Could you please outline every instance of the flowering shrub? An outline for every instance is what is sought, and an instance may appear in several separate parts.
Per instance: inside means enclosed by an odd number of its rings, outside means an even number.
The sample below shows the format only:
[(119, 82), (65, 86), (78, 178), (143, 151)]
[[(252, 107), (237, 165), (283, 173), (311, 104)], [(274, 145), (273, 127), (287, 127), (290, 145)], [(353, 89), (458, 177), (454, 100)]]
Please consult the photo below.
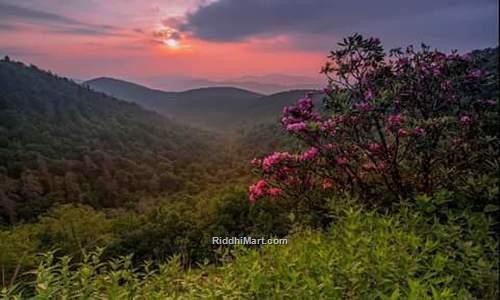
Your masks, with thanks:
[(389, 54), (385, 53), (378, 39), (371, 38), (365, 39), (360, 35), (353, 35), (339, 44), (341, 49), (330, 53), (329, 60), (322, 70), (329, 80), (328, 87), (323, 90), (325, 109), (321, 113), (315, 109), (310, 94), (299, 100), (295, 106), (285, 107), (281, 121), (283, 128), (290, 134), (303, 141), (310, 148), (304, 152), (296, 154), (276, 152), (262, 159), (254, 159), (253, 164), (263, 178), (250, 188), (250, 201), (266, 196), (282, 197), (286, 195), (303, 198), (311, 191), (331, 190), (340, 193), (349, 193), (371, 202), (378, 200), (384, 205), (411, 198), (420, 193), (432, 194), (439, 190), (460, 191), (463, 183), (479, 174), (494, 174), (498, 171), (496, 127), (498, 123), (496, 112), (496, 100), (485, 98), (483, 87), (489, 80), (489, 75), (476, 67), (470, 56), (456, 53), (446, 54), (431, 49), (424, 44), (419, 52), (412, 48), (391, 50)]

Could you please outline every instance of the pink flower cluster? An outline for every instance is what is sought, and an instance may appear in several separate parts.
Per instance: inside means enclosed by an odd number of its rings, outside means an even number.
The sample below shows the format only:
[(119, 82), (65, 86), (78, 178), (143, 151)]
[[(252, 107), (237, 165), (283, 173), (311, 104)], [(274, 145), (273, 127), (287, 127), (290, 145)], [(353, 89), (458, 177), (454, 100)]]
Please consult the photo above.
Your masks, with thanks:
[(347, 165), (349, 162), (348, 158), (346, 156), (340, 155), (335, 158), (337, 164), (343, 166), (343, 165)]
[(305, 132), (307, 128), (307, 123), (310, 122), (320, 121), (319, 113), (313, 112), (313, 104), (312, 100), (308, 95), (298, 100), (297, 104), (294, 106), (288, 106), (284, 108), (283, 112), (283, 116), (281, 122), (284, 128), (288, 131), (295, 134)]
[(298, 123), (293, 123), (289, 124), (286, 126), (286, 130), (293, 133), (299, 133), (305, 131), (306, 127), (307, 129), (307, 124), (304, 122), (296, 122)]
[(413, 131), (413, 134), (418, 137), (424, 136), (426, 133), (425, 129), (424, 129), (420, 127), (416, 127)]
[(465, 115), (461, 117), (459, 121), (460, 121), (460, 122), (463, 126), (467, 126), (471, 124), (472, 122), (472, 118), (469, 116)]
[(269, 171), (281, 163), (286, 162), (295, 162), (306, 161), (311, 160), (317, 157), (319, 153), (319, 149), (315, 147), (312, 147), (300, 155), (293, 155), (287, 152), (275, 152), (270, 155), (266, 156), (265, 158), (261, 159), (254, 158), (251, 162), (251, 164), (257, 167), (261, 167), (263, 171)]
[(390, 128), (395, 128), (401, 126), (404, 120), (400, 113), (396, 115), (390, 115), (387, 120), (388, 126)]
[(249, 198), (251, 202), (254, 202), (260, 198), (264, 197), (265, 196), (277, 197), (281, 195), (283, 191), (279, 188), (274, 187), (270, 187), (268, 183), (265, 179), (261, 179), (254, 184), (249, 187)]
[(409, 133), (406, 129), (402, 128), (400, 128), (397, 133), (398, 137), (406, 137), (410, 134)]
[(382, 147), (380, 147), (382, 146), (378, 143), (373, 142), (368, 145), (368, 150), (373, 153), (376, 153), (380, 151)]
[(293, 160), (296, 158), (295, 157), (287, 152), (275, 152), (270, 155), (266, 157), (262, 160), (262, 168), (264, 171), (268, 171), (276, 165), (283, 161), (288, 160)]
[(303, 153), (299, 158), (300, 161), (305, 161), (314, 159), (319, 153), (319, 150), (315, 147), (311, 147), (311, 148)]
[(333, 186), (333, 181), (331, 179), (325, 178), (327, 179), (324, 179), (322, 183), (322, 187), (324, 190), (329, 189), (331, 189)]

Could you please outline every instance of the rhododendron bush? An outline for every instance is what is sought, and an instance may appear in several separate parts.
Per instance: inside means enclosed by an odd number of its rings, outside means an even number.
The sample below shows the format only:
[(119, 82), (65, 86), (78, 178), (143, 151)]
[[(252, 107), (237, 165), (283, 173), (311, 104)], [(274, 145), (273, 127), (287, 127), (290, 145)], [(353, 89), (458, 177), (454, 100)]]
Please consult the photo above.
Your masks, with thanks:
[(392, 50), (386, 55), (379, 40), (372, 38), (366, 39), (358, 34), (344, 40), (339, 50), (330, 52), (329, 60), (322, 70), (329, 80), (328, 87), (324, 89), (324, 107), (320, 109), (315, 108), (310, 94), (299, 100), (296, 105), (284, 108), (281, 124), (288, 133), (303, 141), (306, 146), (302, 153), (275, 152), (266, 157), (254, 159), (252, 163), (262, 178), (249, 188), (251, 202), (266, 196), (293, 199), (297, 202), (312, 201), (311, 195), (323, 191), (331, 193), (351, 194), (371, 204), (389, 206), (404, 200), (413, 199), (418, 194), (432, 194), (439, 190), (454, 192), (468, 192), (464, 184), (480, 176), (491, 175), (493, 179), (498, 171), (496, 127), (498, 123), (496, 100), (488, 98), (483, 88), (492, 78), (482, 70), (477, 68), (470, 56), (456, 53), (446, 54), (433, 50), (424, 45), (417, 51), (413, 47)]

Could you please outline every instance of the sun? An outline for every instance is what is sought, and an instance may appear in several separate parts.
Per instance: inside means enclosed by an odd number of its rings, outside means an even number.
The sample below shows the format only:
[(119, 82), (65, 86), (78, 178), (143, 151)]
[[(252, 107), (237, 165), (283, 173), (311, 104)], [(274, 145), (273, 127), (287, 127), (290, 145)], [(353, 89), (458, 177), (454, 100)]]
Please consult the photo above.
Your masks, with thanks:
[(173, 38), (169, 38), (163, 41), (163, 43), (168, 47), (172, 49), (177, 49), (181, 46), (180, 45), (179, 41)]

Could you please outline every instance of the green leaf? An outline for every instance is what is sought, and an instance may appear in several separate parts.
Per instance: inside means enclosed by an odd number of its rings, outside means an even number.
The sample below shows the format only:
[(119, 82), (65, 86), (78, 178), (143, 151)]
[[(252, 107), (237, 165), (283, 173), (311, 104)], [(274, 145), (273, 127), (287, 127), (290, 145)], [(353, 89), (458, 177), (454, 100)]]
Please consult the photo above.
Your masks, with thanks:
[(484, 212), (488, 213), (498, 211), (499, 209), (499, 207), (497, 205), (489, 204), (485, 206), (484, 211)]

